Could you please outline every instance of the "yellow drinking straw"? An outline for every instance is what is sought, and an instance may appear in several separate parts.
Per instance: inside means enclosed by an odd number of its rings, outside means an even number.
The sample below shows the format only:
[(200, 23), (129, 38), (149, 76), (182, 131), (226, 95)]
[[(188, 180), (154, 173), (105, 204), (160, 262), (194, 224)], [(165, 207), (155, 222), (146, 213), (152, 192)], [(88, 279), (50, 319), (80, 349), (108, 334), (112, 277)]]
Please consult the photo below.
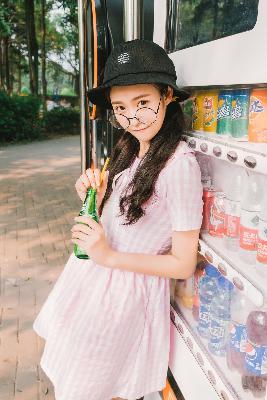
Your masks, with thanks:
[(101, 172), (100, 179), (100, 186), (102, 182), (103, 181), (106, 170), (110, 160), (109, 156), (106, 160)]

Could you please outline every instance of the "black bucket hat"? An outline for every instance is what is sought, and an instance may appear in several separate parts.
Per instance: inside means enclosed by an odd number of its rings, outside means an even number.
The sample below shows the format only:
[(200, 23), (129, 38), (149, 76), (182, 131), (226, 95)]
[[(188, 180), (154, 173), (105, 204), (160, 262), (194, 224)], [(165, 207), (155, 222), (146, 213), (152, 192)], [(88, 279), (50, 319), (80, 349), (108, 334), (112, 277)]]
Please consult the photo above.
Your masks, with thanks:
[(182, 101), (188, 98), (190, 94), (176, 85), (177, 78), (175, 68), (173, 63), (163, 48), (153, 42), (145, 40), (136, 39), (131, 41), (123, 42), (115, 46), (108, 58), (105, 66), (104, 73), (103, 83), (99, 86), (88, 91), (88, 95), (89, 99), (92, 103), (104, 108), (113, 108), (106, 95), (106, 89), (115, 86), (124, 86), (133, 84), (152, 83), (159, 83), (168, 85), (172, 87), (174, 91), (174, 96), (177, 97), (177, 101)]

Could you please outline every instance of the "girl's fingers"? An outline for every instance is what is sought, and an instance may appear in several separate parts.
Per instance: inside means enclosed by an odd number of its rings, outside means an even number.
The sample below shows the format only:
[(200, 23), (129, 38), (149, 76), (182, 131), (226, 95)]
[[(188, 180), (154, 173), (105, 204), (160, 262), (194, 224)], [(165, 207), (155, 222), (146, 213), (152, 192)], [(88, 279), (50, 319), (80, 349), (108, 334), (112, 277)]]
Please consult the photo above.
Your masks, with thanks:
[(87, 188), (91, 186), (90, 181), (86, 173), (85, 173), (81, 175), (79, 179), (80, 182), (83, 183), (86, 188)]
[(82, 224), (77, 224), (73, 226), (71, 230), (73, 233), (79, 231), (84, 233), (88, 235), (91, 235), (93, 231), (92, 228), (91, 229), (88, 225)]
[(91, 185), (94, 190), (96, 187), (96, 182), (93, 170), (90, 168), (86, 170), (86, 174), (88, 177)]
[(86, 193), (87, 189), (87, 186), (81, 181), (77, 181), (75, 185), (77, 191)]
[(101, 173), (99, 169), (95, 169), (94, 172), (94, 173), (96, 184), (99, 188), (100, 185), (100, 179)]
[(89, 225), (89, 227), (99, 232), (103, 229), (101, 224), (99, 221), (98, 223), (94, 221), (91, 217), (83, 216), (78, 216), (73, 219), (77, 222), (81, 222), (85, 224)]
[(74, 231), (72, 234), (72, 238), (75, 238), (83, 241), (87, 241), (88, 240), (88, 236), (87, 234), (80, 231)]

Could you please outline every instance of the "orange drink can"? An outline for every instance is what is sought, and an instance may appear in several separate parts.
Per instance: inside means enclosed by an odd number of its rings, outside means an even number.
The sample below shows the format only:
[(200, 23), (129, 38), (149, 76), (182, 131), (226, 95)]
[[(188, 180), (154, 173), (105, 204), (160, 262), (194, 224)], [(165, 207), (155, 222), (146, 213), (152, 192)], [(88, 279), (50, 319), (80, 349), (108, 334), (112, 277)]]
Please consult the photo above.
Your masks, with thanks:
[(250, 142), (256, 142), (267, 143), (267, 89), (257, 89), (252, 90), (250, 97), (249, 115), (248, 136)]
[(194, 131), (203, 131), (203, 123), (204, 101), (204, 92), (202, 91), (196, 93), (194, 98), (193, 100), (193, 104), (192, 123), (192, 127)]
[(203, 101), (204, 111), (203, 119), (203, 123), (204, 131), (208, 133), (216, 133), (217, 126), (217, 122), (218, 100), (218, 91), (214, 90), (213, 90), (205, 92), (205, 93)]

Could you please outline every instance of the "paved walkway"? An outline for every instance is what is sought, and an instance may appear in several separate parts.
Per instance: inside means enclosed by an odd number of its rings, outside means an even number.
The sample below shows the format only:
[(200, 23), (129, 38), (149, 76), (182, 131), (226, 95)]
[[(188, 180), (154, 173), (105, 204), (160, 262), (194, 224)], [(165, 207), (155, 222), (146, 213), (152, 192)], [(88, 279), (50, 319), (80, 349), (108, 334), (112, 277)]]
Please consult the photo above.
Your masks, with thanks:
[(73, 219), (82, 205), (73, 186), (80, 173), (80, 136), (69, 136), (30, 144), (12, 146), (0, 149), (0, 296), (0, 400), (54, 400), (53, 388), (38, 365), (43, 348), (44, 343), (32, 329), (33, 321), (65, 264), (72, 250), (70, 229), (74, 223)]

